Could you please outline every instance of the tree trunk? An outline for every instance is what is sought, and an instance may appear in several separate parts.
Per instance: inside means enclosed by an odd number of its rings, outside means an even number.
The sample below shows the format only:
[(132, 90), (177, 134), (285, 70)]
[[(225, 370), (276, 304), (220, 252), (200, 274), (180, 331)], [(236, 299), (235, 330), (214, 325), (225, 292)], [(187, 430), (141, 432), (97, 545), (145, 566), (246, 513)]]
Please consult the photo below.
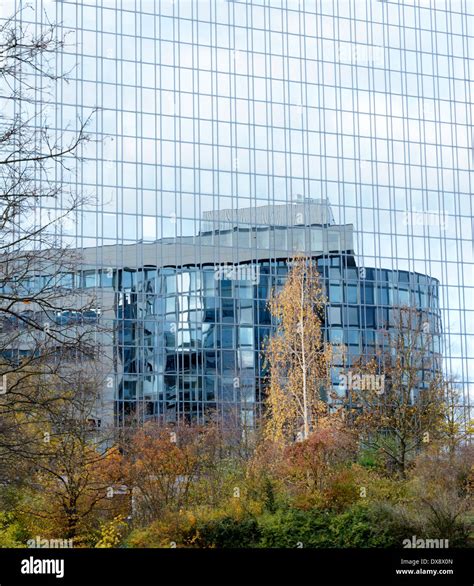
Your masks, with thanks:
[(74, 500), (74, 502), (70, 504), (66, 511), (67, 520), (66, 531), (66, 536), (65, 534), (66, 539), (74, 539), (77, 534), (78, 519), (77, 508), (77, 504)]
[(304, 325), (303, 321), (304, 315), (304, 278), (303, 275), (300, 287), (301, 288), (300, 305), (300, 321), (299, 325), (301, 340), (302, 359), (303, 397), (303, 422), (304, 424), (303, 439), (308, 439), (309, 435), (308, 407), (307, 388), (306, 356), (305, 350), (304, 329)]

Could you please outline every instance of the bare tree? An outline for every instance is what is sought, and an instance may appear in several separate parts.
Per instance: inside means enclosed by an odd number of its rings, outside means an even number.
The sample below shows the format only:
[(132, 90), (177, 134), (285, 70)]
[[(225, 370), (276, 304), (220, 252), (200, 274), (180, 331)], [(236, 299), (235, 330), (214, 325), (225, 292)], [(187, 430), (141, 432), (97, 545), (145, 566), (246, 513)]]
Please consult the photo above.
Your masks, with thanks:
[(445, 381), (441, 369), (440, 356), (436, 351), (435, 338), (439, 335), (423, 311), (410, 307), (393, 308), (392, 326), (383, 331), (384, 338), (375, 355), (367, 360), (362, 358), (352, 368), (348, 381), (348, 410), (357, 430), (362, 436), (365, 445), (378, 450), (386, 456), (389, 466), (404, 478), (411, 459), (424, 447), (439, 439), (443, 423)]
[[(7, 452), (24, 453), (26, 448), (17, 426), (29, 413), (51, 401), (64, 399), (60, 387), (44, 396), (43, 376), (55, 376), (61, 381), (61, 365), (98, 357), (97, 335), (100, 312), (93, 294), (82, 290), (77, 278), (78, 253), (64, 247), (65, 221), (73, 221), (77, 213), (86, 202), (85, 196), (65, 188), (64, 176), (72, 173), (80, 157), (82, 148), (89, 139), (85, 129), (90, 118), (75, 123), (74, 127), (58, 128), (50, 122), (54, 108), (54, 87), (66, 76), (55, 71), (53, 62), (66, 43), (57, 26), (48, 22), (41, 27), (30, 28), (24, 21), (24, 12), (32, 8), (27, 6), (0, 23), (0, 457), (6, 457)], [(14, 411), (19, 417), (10, 417)]]
[(469, 412), (464, 400), (464, 396), (459, 386), (453, 378), (447, 378), (444, 382), (444, 399), (443, 403), (444, 409), (444, 417), (443, 424), (441, 428), (441, 444), (446, 447), (451, 458), (456, 454), (463, 445), (470, 443), (474, 430), (474, 421), (470, 419)]

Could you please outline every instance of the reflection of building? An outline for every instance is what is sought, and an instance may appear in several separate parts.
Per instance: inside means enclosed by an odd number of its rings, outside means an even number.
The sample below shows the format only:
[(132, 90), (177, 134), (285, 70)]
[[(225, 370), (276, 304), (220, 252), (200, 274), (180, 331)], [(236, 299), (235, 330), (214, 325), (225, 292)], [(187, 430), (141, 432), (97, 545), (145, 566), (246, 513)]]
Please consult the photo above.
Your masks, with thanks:
[[(283, 284), (288, 269), (287, 260), (299, 252), (317, 258), (329, 299), (325, 331), (330, 343), (347, 345), (348, 362), (384, 341), (380, 331), (394, 321), (394, 307), (406, 305), (420, 308), (431, 323), (430, 331), (439, 332), (438, 281), (422, 274), (355, 266), (351, 225), (335, 225), (327, 202), (319, 200), (302, 200), (295, 204), (206, 214), (202, 231), (195, 237), (162, 240), (155, 243), (84, 249), (83, 285), (101, 289), (105, 317), (113, 304), (117, 330), (114, 352), (114, 399), (116, 415), (120, 423), (137, 413), (145, 417), (202, 419), (208, 410), (216, 410), (221, 415), (238, 412), (245, 424), (252, 425), (263, 395), (261, 343), (271, 330), (271, 321), (266, 305), (271, 288)], [(435, 337), (433, 351), (439, 354), (439, 337)], [(337, 363), (334, 373), (335, 391), (338, 382)], [(97, 268), (97, 258), (102, 258), (102, 267)]]
[[(438, 282), (419, 273), (440, 279), (439, 300), (445, 334), (443, 370), (457, 379), (469, 410), (469, 390), (472, 386), (473, 347), (472, 243), (471, 82), (466, 70), (469, 59), (472, 2), (453, 8), (446, 3), (392, 2), (166, 1), (118, 2), (36, 2), (16, 20), (39, 32), (47, 22), (58, 23), (58, 39), (65, 34), (71, 40), (50, 64), (60, 78), (53, 85), (35, 83), (35, 101), (46, 101), (53, 142), (96, 109), (88, 128), (91, 138), (77, 168), (59, 168), (52, 175), (68, 193), (95, 194), (97, 205), (85, 206), (76, 220), (54, 234), (65, 244), (84, 250), (87, 260), (82, 285), (92, 288), (100, 275), (103, 319), (115, 317), (112, 278), (116, 275), (117, 296), (133, 291), (148, 270), (158, 270), (155, 286), (192, 266), (197, 273), (218, 263), (266, 263), (279, 279), (285, 268), (274, 264), (302, 246), (324, 260), (353, 268), (352, 224), (358, 251), (366, 266), (407, 271), (374, 271), (374, 302), (363, 309), (365, 296), (370, 296), (370, 269), (366, 267), (366, 280), (344, 281), (338, 294), (335, 278), (331, 278), (333, 318), (354, 317), (354, 288), (368, 322), (360, 327), (360, 344), (375, 334), (378, 315), (409, 294), (421, 303), (434, 304)], [(335, 225), (326, 206), (305, 200), (289, 203), (297, 192), (306, 197), (331, 193), (335, 216), (345, 227)], [(185, 297), (198, 304), (205, 296), (189, 275), (196, 294), (176, 293), (175, 312), (182, 311)], [(38, 211), (42, 218), (64, 206), (60, 199), (38, 198)], [(348, 323), (330, 328), (333, 335), (356, 339), (356, 333)], [(242, 273), (231, 275), (231, 295), (244, 294)], [(114, 370), (127, 370), (131, 347), (124, 345)], [(3, 16), (13, 15), (22, 2), (2, 2)], [(164, 380), (149, 381), (151, 388), (163, 389)], [(143, 394), (141, 381), (129, 392)], [(125, 334), (141, 337), (141, 326)], [(205, 376), (202, 355), (198, 377)], [(174, 370), (179, 389), (179, 363)], [(337, 275), (337, 266), (328, 267), (330, 274)], [(162, 298), (171, 305), (172, 292)], [(252, 296), (263, 286), (253, 284)], [(227, 298), (216, 293), (216, 304)]]

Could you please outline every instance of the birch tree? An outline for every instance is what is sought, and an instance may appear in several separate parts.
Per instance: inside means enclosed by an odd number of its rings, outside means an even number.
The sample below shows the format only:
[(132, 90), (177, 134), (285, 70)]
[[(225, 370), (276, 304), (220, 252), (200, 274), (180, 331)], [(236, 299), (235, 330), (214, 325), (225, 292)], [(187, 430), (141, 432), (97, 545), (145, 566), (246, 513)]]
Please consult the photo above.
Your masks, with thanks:
[(270, 440), (287, 443), (307, 439), (318, 424), (318, 420), (326, 413), (327, 407), (323, 399), (330, 385), (330, 372), (332, 357), (331, 345), (324, 341), (323, 334), (324, 317), (327, 300), (324, 293), (315, 261), (302, 257), (297, 257), (292, 261), (286, 282), (280, 291), (273, 291), (269, 301), (269, 309), (275, 321), (275, 330), (264, 346), (265, 367), (268, 373), (265, 424), (265, 436)]

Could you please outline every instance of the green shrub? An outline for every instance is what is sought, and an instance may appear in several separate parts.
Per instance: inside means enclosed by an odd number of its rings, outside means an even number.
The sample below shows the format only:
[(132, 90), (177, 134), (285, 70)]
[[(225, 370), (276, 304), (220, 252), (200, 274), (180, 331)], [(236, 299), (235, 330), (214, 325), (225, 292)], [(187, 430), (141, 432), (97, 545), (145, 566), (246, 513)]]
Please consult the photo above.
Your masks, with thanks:
[(17, 520), (13, 514), (2, 511), (0, 511), (0, 548), (19, 548), (26, 547), (26, 542), (30, 537), (28, 532), (24, 526)]
[(316, 509), (312, 509), (304, 511), (299, 509), (287, 509), (289, 510), (279, 511), (273, 515), (263, 515), (259, 518), (259, 522), (261, 530), (261, 536), (260, 547), (285, 548), (308, 547), (331, 547), (331, 543), (330, 522), (331, 516), (329, 512)]
[(357, 548), (388, 547), (397, 547), (402, 543), (398, 539), (397, 533), (393, 531), (393, 527), (389, 527), (386, 520), (377, 507), (366, 506), (358, 504), (352, 507), (348, 510), (338, 515), (333, 516), (331, 523), (331, 531), (333, 538), (333, 546), (343, 548), (353, 547)]
[(302, 511), (293, 509), (270, 516), (263, 516), (260, 520), (262, 535), (260, 547), (281, 547), (285, 548), (300, 547), (310, 548), (353, 547), (397, 547), (401, 542), (394, 538), (386, 527), (377, 510), (361, 505), (355, 505), (345, 512), (337, 514), (333, 512), (314, 509), (307, 511)]
[(227, 516), (222, 518), (208, 521), (197, 521), (195, 529), (197, 537), (193, 543), (198, 547), (237, 548), (248, 548), (257, 547), (261, 539), (260, 528), (256, 519), (252, 516), (248, 516), (238, 519)]
[(383, 458), (378, 450), (373, 448), (367, 447), (362, 447), (359, 453), (357, 460), (360, 465), (370, 470), (379, 471), (383, 471), (385, 462), (384, 464)]

